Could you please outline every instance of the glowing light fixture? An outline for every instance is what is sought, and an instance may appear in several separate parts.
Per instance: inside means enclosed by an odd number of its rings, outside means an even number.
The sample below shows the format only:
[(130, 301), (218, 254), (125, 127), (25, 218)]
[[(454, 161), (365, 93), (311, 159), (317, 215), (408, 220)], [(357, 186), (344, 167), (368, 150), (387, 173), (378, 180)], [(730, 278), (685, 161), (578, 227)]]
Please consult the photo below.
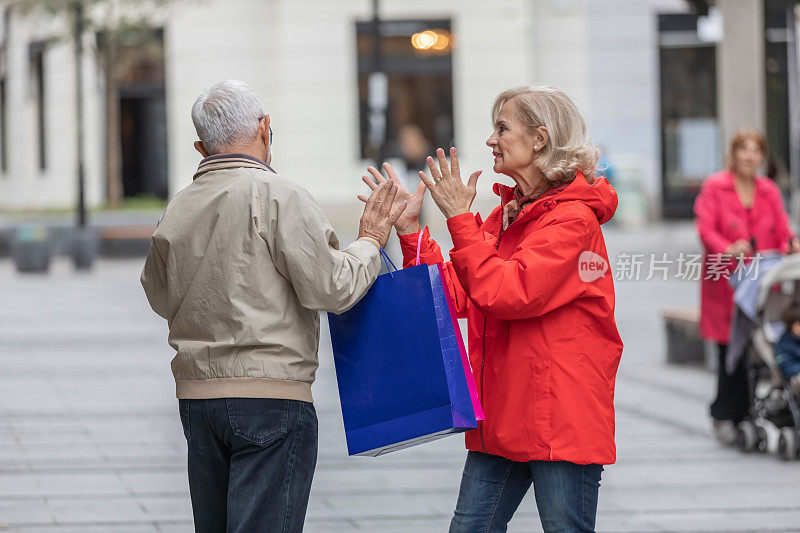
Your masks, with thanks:
[(413, 34), (411, 38), (411, 44), (415, 49), (423, 51), (444, 51), (450, 46), (451, 40), (448, 33), (443, 30), (426, 30), (424, 31)]
[(436, 50), (446, 50), (450, 43), (450, 39), (447, 35), (441, 34), (437, 34), (438, 38), (434, 44), (432, 48)]

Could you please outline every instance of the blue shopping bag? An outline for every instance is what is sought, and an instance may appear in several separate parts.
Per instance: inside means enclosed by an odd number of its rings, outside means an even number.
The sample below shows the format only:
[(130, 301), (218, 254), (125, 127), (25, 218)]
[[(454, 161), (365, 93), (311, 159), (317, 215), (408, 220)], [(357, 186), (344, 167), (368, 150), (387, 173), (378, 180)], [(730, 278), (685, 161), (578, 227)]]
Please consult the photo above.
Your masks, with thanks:
[(363, 299), (346, 313), (328, 315), (337, 377), (349, 454), (376, 456), (440, 438), (447, 435), (478, 428), (456, 336), (462, 334), (455, 330), (448, 306), (439, 266), (423, 264), (381, 275)]

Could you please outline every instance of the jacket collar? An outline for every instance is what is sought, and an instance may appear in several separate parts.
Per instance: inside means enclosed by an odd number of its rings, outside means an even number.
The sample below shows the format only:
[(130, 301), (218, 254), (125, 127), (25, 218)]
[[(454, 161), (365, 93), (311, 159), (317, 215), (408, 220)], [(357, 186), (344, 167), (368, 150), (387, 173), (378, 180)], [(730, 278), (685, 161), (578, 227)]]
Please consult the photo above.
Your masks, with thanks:
[[(599, 223), (603, 224), (612, 218), (618, 205), (617, 193), (604, 177), (596, 177), (590, 185), (582, 173), (578, 172), (573, 180), (565, 185), (558, 186), (547, 191), (536, 200), (526, 205), (517, 216), (515, 224), (525, 221), (538, 218), (561, 203), (573, 201), (580, 201), (592, 210), (597, 218)], [(494, 192), (501, 198), (501, 206), (514, 197), (514, 188), (499, 184), (494, 185)], [(502, 209), (496, 209), (486, 221), (491, 227), (501, 227)]]
[(217, 154), (206, 157), (200, 163), (196, 172), (193, 177), (193, 181), (201, 175), (211, 171), (235, 168), (253, 168), (275, 172), (271, 167), (264, 162), (250, 155), (238, 153), (228, 153), (224, 154)]
[[(533, 214), (537, 217), (553, 208), (559, 202), (552, 197), (558, 195), (568, 187), (571, 183), (565, 183), (551, 188), (543, 193), (533, 201), (525, 204), (520, 210), (516, 218), (517, 221), (523, 218), (529, 218), (529, 215)], [(493, 184), (493, 192), (500, 197), (500, 205), (503, 206), (514, 198), (516, 193), (517, 188), (498, 183)], [(579, 172), (578, 176), (583, 176)]]
[[(726, 189), (735, 190), (735, 178), (733, 172), (729, 170), (726, 170), (719, 173), (720, 178), (719, 183), (720, 187)], [(770, 179), (763, 176), (757, 175), (754, 177), (755, 185), (757, 192), (762, 186), (762, 179)]]

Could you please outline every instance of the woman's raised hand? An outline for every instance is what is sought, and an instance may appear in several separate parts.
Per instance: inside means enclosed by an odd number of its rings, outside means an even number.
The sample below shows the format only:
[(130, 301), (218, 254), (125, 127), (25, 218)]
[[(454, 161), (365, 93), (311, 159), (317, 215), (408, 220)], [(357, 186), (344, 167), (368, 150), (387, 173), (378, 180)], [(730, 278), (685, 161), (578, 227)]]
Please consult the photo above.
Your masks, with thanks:
[(462, 183), (456, 147), (451, 147), (450, 152), (451, 163), (448, 165), (443, 148), (437, 149), (438, 167), (431, 156), (427, 157), (427, 163), (431, 173), (432, 179), (427, 176), (423, 171), (418, 172), (422, 181), (430, 192), (433, 199), (444, 215), (448, 218), (469, 212), (476, 193), (477, 180), (482, 171), (472, 172), (466, 185)]
[[(384, 163), (383, 167), (386, 171), (389, 178), (397, 187), (397, 194), (395, 198), (395, 203), (406, 201), (407, 206), (394, 224), (399, 235), (415, 233), (420, 230), (418, 219), (421, 209), (426, 189), (424, 183), (420, 183), (414, 194), (410, 194), (405, 188), (396, 172), (389, 163)], [(362, 181), (374, 191), (380, 186), (388, 180), (375, 168), (370, 166), (367, 170), (374, 178), (374, 180), (367, 176), (362, 176)], [(358, 195), (359, 199), (366, 202), (368, 198), (364, 195)]]

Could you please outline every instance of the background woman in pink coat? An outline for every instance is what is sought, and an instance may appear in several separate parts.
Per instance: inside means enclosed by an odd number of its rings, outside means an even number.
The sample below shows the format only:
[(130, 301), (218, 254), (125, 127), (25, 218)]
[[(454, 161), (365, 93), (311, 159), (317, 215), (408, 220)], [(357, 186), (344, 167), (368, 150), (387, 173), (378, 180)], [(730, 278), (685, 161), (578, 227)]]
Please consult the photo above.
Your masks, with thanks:
[(745, 369), (741, 364), (731, 376), (725, 372), (725, 360), (733, 303), (733, 293), (727, 277), (718, 275), (721, 265), (729, 273), (737, 263), (732, 258), (741, 254), (749, 255), (762, 250), (799, 251), (800, 244), (792, 231), (779, 189), (769, 178), (757, 175), (767, 152), (767, 146), (763, 136), (753, 128), (743, 128), (737, 132), (731, 141), (728, 157), (729, 169), (714, 173), (706, 179), (695, 202), (696, 227), (705, 250), (701, 288), (701, 308), (700, 331), (702, 336), (718, 344), (719, 363), (717, 396), (710, 409), (716, 435), (724, 443), (731, 444), (735, 439), (735, 425), (748, 414), (748, 387)]

